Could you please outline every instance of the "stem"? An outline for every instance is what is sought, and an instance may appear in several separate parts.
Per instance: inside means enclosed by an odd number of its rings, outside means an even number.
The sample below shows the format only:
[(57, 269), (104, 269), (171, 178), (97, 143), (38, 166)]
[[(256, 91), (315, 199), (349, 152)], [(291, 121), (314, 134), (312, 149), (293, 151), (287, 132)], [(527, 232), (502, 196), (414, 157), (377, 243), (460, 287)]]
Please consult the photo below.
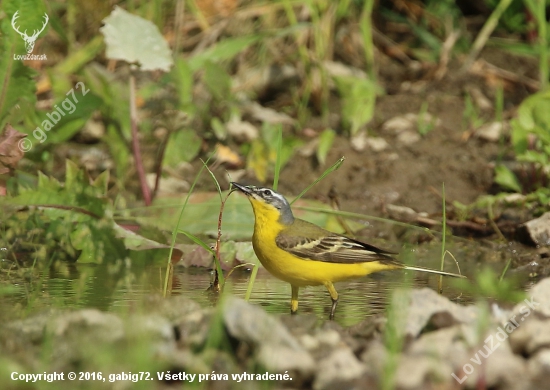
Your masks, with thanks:
[(151, 193), (146, 181), (145, 173), (139, 145), (138, 132), (137, 117), (135, 77), (132, 71), (130, 78), (130, 116), (131, 122), (132, 142), (132, 146), (136, 168), (138, 175), (144, 200), (148, 207), (151, 203)]
[[(446, 250), (445, 248), (446, 244), (446, 225), (447, 227), (446, 218), (446, 214), (445, 191), (445, 187), (443, 182), (442, 184), (442, 203), (443, 207), (442, 216), (442, 238), (441, 257), (440, 270), (443, 271), (444, 266), (444, 262)], [(443, 276), (441, 275), (439, 276), (438, 289), (439, 293), (442, 294), (443, 284)]]
[(475, 60), (480, 52), (483, 48), (489, 37), (496, 27), (500, 18), (507, 8), (511, 4), (512, 0), (501, 0), (490, 16), (480, 32), (476, 38), (469, 55), (463, 66), (463, 70), (468, 70)]

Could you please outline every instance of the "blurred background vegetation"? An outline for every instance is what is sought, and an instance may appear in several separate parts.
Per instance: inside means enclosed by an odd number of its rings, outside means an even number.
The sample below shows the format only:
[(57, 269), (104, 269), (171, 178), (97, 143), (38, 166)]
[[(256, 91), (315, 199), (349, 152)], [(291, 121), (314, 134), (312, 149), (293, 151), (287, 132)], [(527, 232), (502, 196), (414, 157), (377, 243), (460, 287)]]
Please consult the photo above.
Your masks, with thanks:
[[(336, 135), (351, 138), (366, 131), (371, 134), (377, 96), (396, 93), (402, 84), (444, 79), (455, 73), (473, 71), (484, 64), (477, 61), (480, 51), (487, 46), (538, 60), (538, 74), (517, 74), (524, 89), (521, 93), (505, 87), (515, 75), (496, 73), (489, 98), (495, 101), (494, 118), (502, 120), (502, 111), (538, 90), (542, 91), (522, 106), (520, 117), (512, 123), (512, 136), (503, 135), (503, 143), (510, 143), (519, 160), (535, 164), (541, 179), (534, 190), (547, 184), (550, 144), (544, 115), (546, 100), (544, 93), (548, 80), (546, 2), (534, 0), (392, 1), (294, 1), (194, 0), (141, 2), (137, 1), (94, 1), (82, 3), (71, 1), (3, 1), (1, 11), (1, 50), (0, 129), (8, 123), (27, 135), (32, 144), (19, 168), (19, 180), (33, 181), (37, 170), (62, 178), (66, 157), (85, 167), (94, 176), (106, 170), (112, 171), (109, 187), (113, 194), (128, 190), (126, 198), (140, 197), (137, 171), (141, 158), (132, 148), (130, 102), (135, 103), (143, 162), (149, 186), (156, 192), (160, 178), (171, 177), (184, 188), (189, 175), (186, 166), (217, 149), (216, 161), (230, 169), (245, 169), (240, 174), (265, 184), (273, 173), (275, 135), (278, 128), (283, 128), (283, 167), (300, 146), (315, 139), (308, 152), (323, 165)], [(154, 24), (170, 48), (173, 65), (143, 72), (144, 64), (108, 54), (101, 27), (115, 5)], [(50, 21), (34, 47), (34, 54), (47, 54), (47, 60), (16, 61), (13, 54), (24, 54), (24, 43), (10, 23), (18, 11), (20, 30), (39, 28), (46, 13)], [(129, 30), (130, 40), (117, 36), (106, 46), (120, 44), (134, 52), (147, 51), (146, 37)], [(477, 126), (493, 118), (481, 117), (466, 92), (466, 127)], [(502, 186), (521, 191), (521, 183), (504, 166), (497, 171)], [(43, 122), (58, 107), (65, 113), (49, 132), (43, 129)], [(134, 99), (130, 100), (132, 76), (137, 82)], [(417, 130), (424, 135), (430, 126), (420, 123)], [(73, 110), (65, 100), (70, 96), (77, 107)]]

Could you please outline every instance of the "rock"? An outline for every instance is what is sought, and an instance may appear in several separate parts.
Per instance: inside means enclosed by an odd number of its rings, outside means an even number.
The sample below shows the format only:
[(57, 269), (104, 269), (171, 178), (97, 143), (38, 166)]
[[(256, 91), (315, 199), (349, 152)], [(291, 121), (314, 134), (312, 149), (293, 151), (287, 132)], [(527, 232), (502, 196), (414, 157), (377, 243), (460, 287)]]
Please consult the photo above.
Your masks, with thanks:
[(391, 134), (395, 135), (407, 130), (413, 130), (416, 126), (416, 115), (411, 113), (401, 116), (397, 116), (386, 121), (382, 126), (382, 130)]
[(303, 376), (309, 376), (316, 365), (311, 356), (306, 350), (297, 350), (293, 349), (273, 343), (265, 343), (261, 345), (257, 354), (258, 363), (264, 367), (269, 371), (275, 373), (283, 373), (286, 371), (299, 373)]
[(491, 142), (497, 142), (501, 137), (503, 132), (506, 128), (506, 125), (502, 122), (493, 122), (482, 125), (474, 132), (475, 136), (486, 141)]
[(366, 140), (366, 144), (369, 148), (371, 150), (374, 152), (380, 152), (385, 150), (389, 148), (389, 144), (384, 138), (380, 137), (368, 137)]
[(546, 212), (540, 217), (529, 221), (524, 224), (524, 226), (531, 239), (535, 245), (550, 246), (550, 212)]
[(431, 387), (434, 378), (452, 378), (449, 374), (452, 370), (448, 362), (426, 355), (414, 356), (416, 355), (404, 355), (399, 359), (399, 363), (395, 377), (395, 387), (401, 390), (423, 390)]
[(545, 348), (550, 348), (550, 319), (542, 320), (532, 317), (518, 318), (519, 327), (510, 334), (509, 341), (512, 349), (516, 354), (520, 354), (526, 356), (530, 356)]
[(527, 363), (529, 375), (531, 379), (532, 389), (542, 389), (548, 386), (548, 379), (550, 376), (550, 349), (546, 349), (537, 353), (529, 359), (528, 363)]
[(73, 339), (74, 342), (82, 343), (84, 338), (93, 343), (112, 343), (124, 337), (124, 325), (122, 320), (114, 314), (105, 312), (95, 309), (82, 309), (77, 311), (60, 314), (53, 318), (47, 324), (45, 332), (58, 341), (64, 340), (65, 341)]
[(257, 128), (249, 122), (241, 120), (238, 116), (232, 116), (230, 120), (226, 123), (226, 127), (227, 131), (237, 142), (244, 143), (250, 142), (254, 140), (259, 137), (259, 132)]
[(480, 356), (481, 365), (478, 365), (470, 360), (469, 364), (474, 368), (474, 372), (468, 376), (464, 384), (466, 388), (476, 388), (479, 383), (484, 383), (485, 388), (491, 389), (524, 390), (528, 382), (526, 362), (521, 358), (512, 353), (507, 343), (503, 342), (499, 346), (494, 348), (493, 352), (485, 360)]
[(437, 313), (439, 323), (438, 328), (452, 325), (458, 323), (463, 323), (467, 324), (472, 323), (478, 319), (478, 308), (472, 306), (464, 307), (451, 302), (450, 300), (438, 294), (433, 290), (429, 288), (425, 288), (411, 291), (408, 297), (409, 301), (404, 327), (404, 331), (406, 335), (416, 338)]
[(301, 349), (300, 344), (276, 318), (269, 315), (261, 308), (250, 304), (243, 300), (233, 297), (229, 297), (225, 302), (223, 310), (224, 323), (229, 334), (236, 339), (259, 345), (265, 342), (269, 342), (277, 344), (297, 350)]
[(402, 145), (410, 145), (417, 142), (421, 139), (421, 137), (419, 133), (414, 131), (403, 131), (397, 135), (397, 142), (401, 144)]
[(367, 141), (369, 138), (365, 130), (362, 130), (350, 138), (350, 145), (352, 149), (358, 152), (363, 152), (367, 145)]
[(426, 112), (421, 114), (408, 113), (404, 115), (391, 118), (382, 125), (382, 130), (391, 134), (398, 135), (406, 132), (410, 133), (404, 138), (412, 138), (411, 133), (418, 135), (420, 137), (418, 130), (419, 125), (426, 127), (426, 126), (435, 127), (441, 125), (441, 120), (433, 116), (430, 113)]
[(313, 385), (313, 389), (317, 390), (334, 389), (338, 389), (345, 388), (345, 384), (359, 378), (366, 372), (366, 368), (357, 358), (349, 348), (345, 347), (340, 347), (332, 352), (327, 358), (323, 359), (318, 363), (316, 376)]
[(419, 215), (416, 211), (408, 207), (395, 205), (391, 204), (386, 204), (386, 210), (390, 219), (407, 222), (415, 221)]
[(529, 303), (535, 307), (537, 313), (545, 317), (546, 318), (550, 318), (550, 276), (538, 282), (538, 283), (530, 289), (529, 294), (530, 298), (523, 302), (529, 306)]
[(13, 336), (9, 338), (20, 337), (35, 344), (42, 342), (44, 334), (44, 330), (47, 324), (51, 319), (54, 316), (62, 314), (64, 312), (54, 309), (48, 310), (28, 318), (7, 323), (3, 326), (4, 330), (9, 332)]
[(328, 61), (323, 61), (322, 65), (331, 77), (348, 77), (360, 79), (367, 79), (368, 77), (366, 73), (362, 70), (358, 68), (348, 66), (340, 62)]
[(529, 297), (515, 306), (512, 311), (512, 315), (515, 315), (520, 318), (527, 317), (526, 313), (535, 310), (538, 316), (541, 316), (545, 318), (550, 318), (550, 277), (543, 279), (531, 288), (529, 292)]
[(138, 344), (146, 339), (149, 344), (149, 350), (157, 356), (162, 356), (166, 357), (171, 356), (172, 352), (176, 350), (176, 333), (172, 324), (167, 319), (156, 314), (134, 314), (125, 320), (125, 325), (126, 340), (132, 344)]
[(52, 363), (49, 368), (53, 371), (74, 371), (80, 364), (96, 354), (96, 356), (107, 351), (114, 344), (123, 340), (125, 336), (125, 329), (123, 321), (113, 313), (106, 313), (96, 309), (82, 309), (71, 312), (63, 313), (50, 319), (45, 330), (45, 338), (51, 346), (49, 357)]
[(228, 333), (235, 339), (256, 345), (259, 351), (257, 355), (258, 361), (269, 370), (274, 372), (295, 371), (307, 376), (313, 369), (315, 365), (312, 357), (277, 319), (269, 315), (261, 308), (250, 304), (241, 299), (230, 297), (224, 302), (223, 313), (223, 320)]
[(104, 136), (105, 132), (105, 128), (103, 122), (99, 120), (93, 119), (89, 119), (85, 124), (79, 135), (79, 141), (86, 143), (93, 143), (98, 141)]
[(264, 107), (256, 102), (250, 102), (244, 106), (244, 111), (254, 119), (262, 123), (267, 122), (265, 123), (276, 124), (293, 125), (297, 122), (293, 118), (284, 113), (278, 112), (271, 108)]
[(342, 342), (342, 338), (339, 333), (335, 330), (331, 329), (326, 329), (328, 330), (319, 330), (315, 336), (319, 343), (333, 348), (337, 346)]
[(143, 309), (145, 313), (157, 313), (171, 322), (174, 323), (185, 320), (195, 313), (202, 313), (201, 306), (196, 302), (182, 295), (165, 298), (160, 295), (147, 295), (143, 301)]

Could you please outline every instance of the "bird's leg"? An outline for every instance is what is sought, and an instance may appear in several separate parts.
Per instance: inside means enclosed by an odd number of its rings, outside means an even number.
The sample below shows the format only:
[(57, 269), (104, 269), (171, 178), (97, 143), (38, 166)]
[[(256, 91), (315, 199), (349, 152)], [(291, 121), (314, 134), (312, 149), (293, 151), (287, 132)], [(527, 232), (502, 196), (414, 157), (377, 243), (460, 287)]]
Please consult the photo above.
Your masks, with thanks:
[(298, 309), (298, 299), (299, 287), (297, 286), (291, 285), (292, 292), (291, 303), (291, 314), (296, 314)]
[(333, 282), (327, 282), (324, 284), (328, 291), (331, 297), (332, 303), (329, 319), (332, 320), (334, 319), (334, 316), (336, 308), (338, 301), (338, 294), (332, 283)]

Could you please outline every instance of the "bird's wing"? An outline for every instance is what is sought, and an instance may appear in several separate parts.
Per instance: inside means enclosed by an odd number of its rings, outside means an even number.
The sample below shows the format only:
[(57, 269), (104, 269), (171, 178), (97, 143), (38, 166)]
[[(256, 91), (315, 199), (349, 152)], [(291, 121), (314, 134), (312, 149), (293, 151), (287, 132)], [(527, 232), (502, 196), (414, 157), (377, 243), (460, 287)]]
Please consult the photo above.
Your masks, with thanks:
[(283, 230), (276, 238), (276, 243), (278, 247), (300, 258), (305, 259), (336, 263), (359, 263), (373, 261), (379, 261), (390, 264), (400, 265), (402, 264), (389, 255), (393, 253), (335, 233), (329, 232), (314, 225), (305, 222), (300, 226), (295, 226), (291, 229)]

